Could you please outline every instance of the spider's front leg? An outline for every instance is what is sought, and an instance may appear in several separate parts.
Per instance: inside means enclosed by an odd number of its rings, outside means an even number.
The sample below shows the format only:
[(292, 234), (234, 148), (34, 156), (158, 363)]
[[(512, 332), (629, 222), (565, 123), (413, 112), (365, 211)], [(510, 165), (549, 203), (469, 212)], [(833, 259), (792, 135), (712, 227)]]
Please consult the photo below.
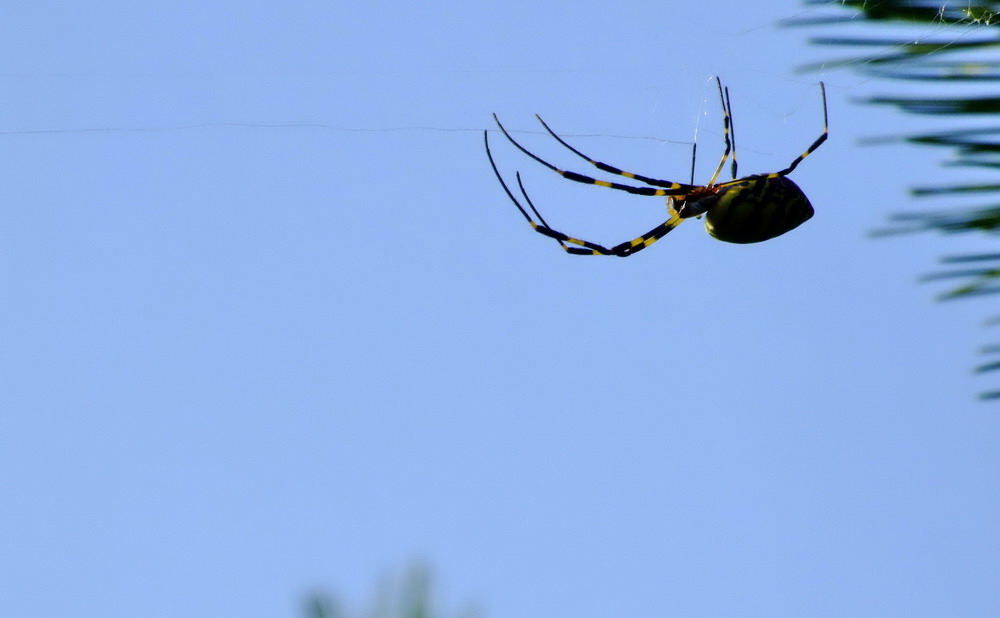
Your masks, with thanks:
[[(550, 227), (532, 202), (525, 189), (519, 172), (515, 173), (520, 191), (527, 205), (527, 210), (514, 195), (504, 180), (495, 164), (489, 146), (488, 133), (484, 132), (484, 142), (488, 158), (495, 175), (507, 195), (535, 231), (550, 238), (557, 240), (562, 248), (571, 255), (598, 255), (627, 257), (653, 244), (682, 222), (684, 218), (668, 204), (671, 216), (668, 220), (643, 235), (632, 240), (621, 243), (610, 248), (600, 244), (572, 237)], [(528, 213), (529, 208), (534, 218)]]
[[(557, 240), (566, 252), (575, 255), (601, 255), (623, 257), (628, 257), (651, 245), (682, 223), (684, 219), (677, 213), (672, 210), (670, 219), (654, 228), (641, 236), (609, 248), (599, 244), (571, 237), (548, 227), (538, 214), (542, 226), (529, 219), (529, 221), (536, 232)], [(525, 190), (519, 173), (516, 173), (517, 181), (522, 194), (533, 212), (538, 212)]]

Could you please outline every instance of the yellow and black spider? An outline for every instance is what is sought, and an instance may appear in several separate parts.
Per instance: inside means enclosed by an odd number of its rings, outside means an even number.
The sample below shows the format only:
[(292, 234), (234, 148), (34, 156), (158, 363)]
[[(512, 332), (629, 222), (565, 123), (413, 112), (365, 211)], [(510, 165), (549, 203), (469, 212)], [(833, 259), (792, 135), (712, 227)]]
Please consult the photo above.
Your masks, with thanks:
[[(574, 172), (560, 169), (527, 150), (508, 133), (494, 113), (494, 119), (501, 131), (513, 145), (533, 159), (569, 180), (606, 187), (644, 196), (668, 196), (667, 205), (670, 218), (643, 235), (609, 248), (599, 244), (571, 237), (549, 227), (527, 195), (518, 171), (516, 175), (521, 194), (537, 221), (524, 208), (505, 183), (495, 163), (489, 148), (488, 132), (483, 132), (487, 154), (495, 175), (508, 196), (535, 231), (558, 241), (564, 250), (573, 255), (602, 255), (627, 257), (651, 245), (687, 219), (704, 215), (707, 232), (718, 240), (735, 243), (753, 243), (768, 240), (790, 231), (812, 217), (814, 210), (804, 192), (787, 177), (801, 161), (817, 149), (829, 137), (825, 85), (820, 82), (823, 103), (824, 125), (822, 134), (784, 170), (767, 174), (756, 174), (736, 179), (737, 167), (729, 90), (716, 78), (723, 110), (725, 149), (718, 166), (707, 185), (684, 184), (638, 175), (590, 158), (564, 141), (536, 114), (538, 120), (549, 134), (563, 146), (603, 172), (632, 179), (649, 186), (637, 186), (601, 180)], [(731, 154), (731, 181), (715, 183)]]

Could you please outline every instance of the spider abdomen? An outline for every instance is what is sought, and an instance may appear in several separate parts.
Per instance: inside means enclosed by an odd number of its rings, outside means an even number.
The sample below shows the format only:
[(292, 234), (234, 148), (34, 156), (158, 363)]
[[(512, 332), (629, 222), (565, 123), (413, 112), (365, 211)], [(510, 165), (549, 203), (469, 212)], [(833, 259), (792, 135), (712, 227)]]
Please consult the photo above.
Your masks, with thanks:
[(705, 212), (705, 225), (709, 234), (721, 241), (744, 244), (760, 242), (774, 238), (792, 230), (813, 216), (814, 210), (805, 194), (793, 181), (784, 176), (762, 176), (747, 177), (718, 185), (716, 193), (718, 200)]

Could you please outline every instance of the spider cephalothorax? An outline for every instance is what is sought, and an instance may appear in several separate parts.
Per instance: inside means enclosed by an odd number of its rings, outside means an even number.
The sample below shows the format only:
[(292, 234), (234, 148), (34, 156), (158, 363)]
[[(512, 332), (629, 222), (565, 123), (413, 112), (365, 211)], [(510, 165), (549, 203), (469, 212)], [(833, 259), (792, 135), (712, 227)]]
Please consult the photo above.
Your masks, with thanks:
[[(736, 178), (737, 167), (728, 88), (723, 89), (720, 79), (716, 78), (723, 110), (725, 150), (713, 175), (706, 185), (685, 184), (653, 178), (626, 171), (590, 158), (566, 143), (541, 118), (535, 115), (546, 131), (562, 145), (601, 171), (640, 182), (647, 186), (639, 186), (602, 180), (560, 169), (527, 150), (509, 134), (494, 113), (498, 127), (510, 142), (529, 157), (570, 180), (614, 189), (645, 196), (667, 196), (670, 218), (642, 236), (611, 247), (571, 237), (548, 226), (526, 193), (518, 172), (516, 176), (520, 191), (535, 218), (521, 205), (501, 176), (490, 151), (487, 131), (484, 136), (488, 158), (495, 174), (508, 196), (536, 231), (557, 241), (569, 253), (577, 255), (610, 255), (627, 257), (652, 244), (688, 218), (704, 216), (707, 232), (721, 241), (746, 244), (765, 241), (790, 231), (812, 217), (814, 211), (804, 192), (787, 177), (803, 159), (816, 150), (828, 137), (828, 125), (825, 86), (820, 82), (824, 116), (823, 133), (785, 169), (778, 172)], [(716, 182), (730, 155), (732, 181)]]

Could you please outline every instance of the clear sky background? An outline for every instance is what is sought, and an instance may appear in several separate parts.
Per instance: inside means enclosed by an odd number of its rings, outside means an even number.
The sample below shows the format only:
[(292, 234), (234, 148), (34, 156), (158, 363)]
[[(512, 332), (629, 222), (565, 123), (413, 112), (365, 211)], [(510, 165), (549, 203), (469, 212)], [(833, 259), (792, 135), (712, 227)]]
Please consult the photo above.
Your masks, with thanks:
[[(490, 617), (729, 616), (1000, 616), (1000, 408), (974, 399), (997, 378), (972, 375), (988, 303), (934, 303), (935, 286), (915, 283), (943, 255), (994, 247), (977, 238), (868, 238), (894, 212), (943, 205), (910, 201), (908, 186), (983, 177), (980, 170), (942, 170), (943, 151), (858, 141), (941, 127), (941, 119), (908, 117), (857, 100), (922, 87), (873, 81), (848, 71), (796, 72), (805, 63), (839, 57), (846, 51), (808, 45), (807, 37), (834, 31), (779, 26), (807, 9), (796, 2), (327, 2), (31, 2), (5, 8), (0, 23), (0, 282), (0, 616), (294, 617), (309, 590), (327, 589), (360, 606), (380, 578), (420, 559), (432, 566), (445, 611), (471, 604)], [(686, 182), (695, 128), (699, 137), (698, 180), (709, 178), (722, 149), (715, 74), (730, 87), (742, 173), (780, 170), (818, 136), (822, 125), (818, 80), (827, 81), (831, 139), (793, 173), (818, 212), (804, 227), (771, 242), (743, 247), (714, 241), (695, 220), (631, 259), (573, 257), (530, 229), (496, 183), (483, 152), (482, 133), (495, 111), (528, 147), (573, 170), (593, 172), (539, 131), (536, 112), (581, 150), (635, 172)], [(519, 169), (535, 201), (555, 228), (606, 244), (633, 238), (666, 218), (663, 201), (567, 182), (518, 153), (493, 132), (497, 163), (510, 180)], [(807, 15), (837, 14), (836, 2)]]

